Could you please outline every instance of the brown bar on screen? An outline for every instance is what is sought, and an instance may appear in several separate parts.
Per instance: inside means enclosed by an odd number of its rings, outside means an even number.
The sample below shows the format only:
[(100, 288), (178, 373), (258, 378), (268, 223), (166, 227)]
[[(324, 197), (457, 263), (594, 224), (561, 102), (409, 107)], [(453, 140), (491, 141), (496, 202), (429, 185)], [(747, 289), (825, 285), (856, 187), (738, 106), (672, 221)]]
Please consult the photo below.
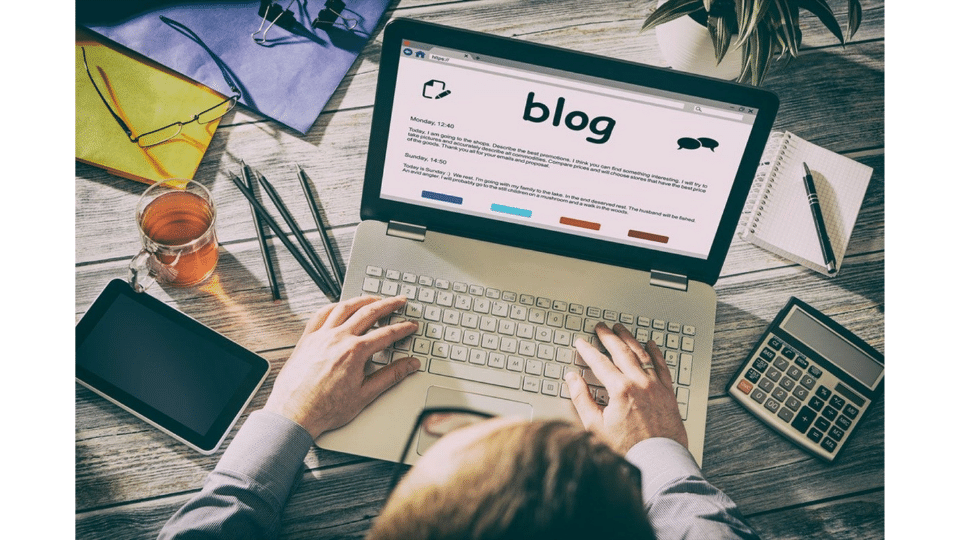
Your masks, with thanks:
[(561, 217), (559, 221), (562, 224), (577, 227), (593, 230), (600, 230), (601, 226), (599, 223), (597, 223), (566, 217)]
[(641, 231), (629, 230), (628, 235), (629, 237), (641, 239), (656, 242), (662, 243), (666, 244), (670, 237), (654, 234)]

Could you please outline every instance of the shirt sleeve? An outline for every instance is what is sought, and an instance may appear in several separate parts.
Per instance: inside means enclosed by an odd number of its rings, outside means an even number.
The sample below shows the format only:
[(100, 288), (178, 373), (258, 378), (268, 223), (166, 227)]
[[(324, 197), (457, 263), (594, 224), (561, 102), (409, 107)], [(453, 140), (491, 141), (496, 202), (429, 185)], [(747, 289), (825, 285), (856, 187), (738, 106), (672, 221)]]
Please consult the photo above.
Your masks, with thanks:
[(300, 425), (278, 414), (260, 410), (250, 415), (224, 453), (216, 467), (205, 480), (202, 490), (174, 514), (160, 532), (159, 539), (209, 539), (226, 538), (233, 539), (274, 538), (278, 532), (280, 516), (293, 489), (303, 472), (303, 460), (313, 441), (308, 432)]
[(625, 457), (641, 471), (641, 489), (647, 515), (659, 540), (703, 538), (720, 539), (742, 539), (759, 540), (759, 537), (747, 523), (733, 501), (721, 491), (705, 480), (699, 467), (687, 449), (677, 442), (666, 438), (654, 438), (639, 442), (628, 451)]

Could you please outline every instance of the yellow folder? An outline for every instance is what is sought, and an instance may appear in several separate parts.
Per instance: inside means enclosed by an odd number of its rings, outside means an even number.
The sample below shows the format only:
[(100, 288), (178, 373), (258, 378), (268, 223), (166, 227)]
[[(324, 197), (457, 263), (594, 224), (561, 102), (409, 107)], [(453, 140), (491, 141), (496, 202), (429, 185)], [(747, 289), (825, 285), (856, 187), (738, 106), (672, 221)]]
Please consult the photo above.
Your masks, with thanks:
[(76, 115), (75, 130), (76, 160), (99, 167), (119, 176), (147, 183), (169, 178), (188, 178), (192, 179), (219, 123), (220, 119), (204, 124), (192, 122), (184, 126), (179, 135), (167, 141), (145, 149), (131, 141), (99, 97), (84, 66), (81, 46), (86, 50), (87, 65), (103, 96), (136, 136), (178, 122), (190, 120), (194, 115), (223, 101), (225, 96), (168, 69), (132, 51), (78, 28), (76, 38)]

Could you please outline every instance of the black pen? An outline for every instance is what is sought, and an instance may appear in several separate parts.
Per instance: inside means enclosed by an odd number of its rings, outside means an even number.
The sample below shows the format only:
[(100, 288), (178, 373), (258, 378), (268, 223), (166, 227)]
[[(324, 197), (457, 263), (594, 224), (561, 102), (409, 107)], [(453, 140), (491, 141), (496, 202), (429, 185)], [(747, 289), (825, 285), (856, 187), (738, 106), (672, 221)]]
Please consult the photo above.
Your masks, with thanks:
[(807, 194), (809, 203), (823, 256), (828, 273), (832, 274), (836, 272), (835, 256), (831, 246), (829, 238), (812, 175), (805, 161), (803, 165), (805, 171), (804, 184)]
[(278, 238), (284, 245), (314, 282), (329, 299), (336, 302), (339, 298), (331, 291), (325, 282), (310, 263), (299, 251), (282, 230), (279, 225), (256, 198), (252, 192), (245, 186), (240, 178), (231, 173), (231, 179), (240, 191), (247, 199), (267, 225), (271, 228)]
[(279, 195), (270, 182), (262, 174), (256, 174), (257, 177), (265, 191), (276, 207), (298, 241), (312, 264), (329, 289), (335, 295), (339, 296), (341, 292), (340, 288), (329, 274), (312, 246), (308, 241)]
[(338, 283), (342, 286), (344, 277), (342, 271), (335, 258), (332, 243), (328, 231), (324, 228), (322, 218), (318, 207), (314, 199), (313, 193), (308, 184), (307, 178), (304, 170), (297, 164), (299, 180), (318, 228), (331, 267)]
[[(262, 221), (254, 206), (251, 205), (251, 210), (255, 224), (258, 241), (264, 261), (267, 275), (274, 301), (280, 300), (279, 288), (269, 251), (265, 238)], [(250, 170), (241, 159), (241, 174), (246, 185), (252, 192), (253, 188), (253, 184), (250, 178)]]

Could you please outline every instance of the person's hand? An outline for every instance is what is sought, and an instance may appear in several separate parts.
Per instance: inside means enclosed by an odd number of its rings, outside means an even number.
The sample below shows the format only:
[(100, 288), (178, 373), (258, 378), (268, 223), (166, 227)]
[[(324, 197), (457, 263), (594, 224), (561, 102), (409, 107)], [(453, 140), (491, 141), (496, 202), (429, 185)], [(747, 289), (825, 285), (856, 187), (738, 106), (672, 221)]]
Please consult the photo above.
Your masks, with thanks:
[(589, 343), (581, 339), (577, 340), (575, 347), (583, 359), (609, 393), (609, 404), (602, 409), (590, 395), (585, 381), (579, 373), (571, 372), (565, 378), (571, 393), (571, 399), (585, 427), (601, 436), (617, 451), (624, 454), (636, 443), (649, 438), (664, 437), (672, 439), (687, 447), (688, 439), (681, 419), (668, 368), (660, 350), (652, 340), (644, 347), (621, 324), (616, 324), (613, 331), (601, 322), (596, 327), (597, 336), (610, 355), (606, 356)]
[(384, 299), (366, 296), (347, 300), (323, 307), (309, 321), (296, 347), (279, 374), (264, 409), (280, 414), (300, 424), (315, 438), (324, 432), (343, 426), (354, 418), (365, 407), (384, 392), (420, 367), (419, 360), (412, 357), (395, 361), (366, 376), (365, 363), (375, 353), (416, 331), (418, 323), (409, 321), (384, 326), (368, 332), (377, 321), (404, 305), (407, 299), (403, 296)]

